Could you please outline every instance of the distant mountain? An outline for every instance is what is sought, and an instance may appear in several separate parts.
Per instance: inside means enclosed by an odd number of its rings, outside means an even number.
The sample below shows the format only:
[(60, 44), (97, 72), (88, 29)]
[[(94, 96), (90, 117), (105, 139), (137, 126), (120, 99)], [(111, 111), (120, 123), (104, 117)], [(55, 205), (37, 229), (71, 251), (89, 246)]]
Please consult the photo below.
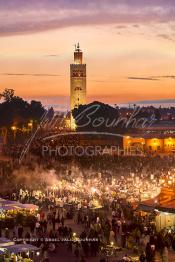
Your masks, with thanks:
[(166, 99), (152, 100), (146, 100), (133, 102), (133, 103), (138, 104), (155, 104), (168, 103), (168, 104), (171, 103), (175, 103), (175, 98), (173, 99)]

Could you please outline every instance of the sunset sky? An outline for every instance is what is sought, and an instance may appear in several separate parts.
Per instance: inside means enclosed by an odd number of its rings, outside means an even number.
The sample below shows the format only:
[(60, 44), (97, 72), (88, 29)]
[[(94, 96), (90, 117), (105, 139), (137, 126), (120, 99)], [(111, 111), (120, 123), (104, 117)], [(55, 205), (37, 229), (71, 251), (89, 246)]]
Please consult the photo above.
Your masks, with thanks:
[(87, 64), (87, 89), (88, 101), (99, 100), (109, 103), (124, 103), (149, 100), (175, 99), (175, 0), (39, 0), (0, 0), (0, 91), (6, 88), (11, 88), (15, 89), (16, 94), (25, 98), (39, 98), (46, 104), (52, 104), (56, 107), (61, 104), (69, 105), (69, 64), (73, 62), (74, 43), (80, 42), (80, 46), (84, 53), (84, 60)]

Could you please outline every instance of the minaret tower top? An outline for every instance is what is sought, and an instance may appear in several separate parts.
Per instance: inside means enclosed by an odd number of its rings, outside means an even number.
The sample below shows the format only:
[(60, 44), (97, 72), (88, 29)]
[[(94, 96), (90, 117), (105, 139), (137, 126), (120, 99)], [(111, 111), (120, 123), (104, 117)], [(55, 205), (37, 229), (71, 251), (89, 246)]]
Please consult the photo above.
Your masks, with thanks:
[(79, 42), (76, 46), (75, 44), (74, 58), (74, 63), (77, 64), (82, 64), (83, 62), (83, 53), (80, 49), (80, 47)]

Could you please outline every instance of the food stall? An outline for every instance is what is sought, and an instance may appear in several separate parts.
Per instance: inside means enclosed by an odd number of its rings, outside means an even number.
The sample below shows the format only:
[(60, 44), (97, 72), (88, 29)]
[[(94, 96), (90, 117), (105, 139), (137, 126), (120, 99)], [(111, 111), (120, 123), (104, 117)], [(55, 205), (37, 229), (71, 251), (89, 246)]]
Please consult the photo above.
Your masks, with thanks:
[(12, 261), (29, 262), (39, 262), (41, 258), (40, 251), (40, 249), (32, 245), (28, 244), (14, 244), (10, 245), (8, 242), (7, 245), (2, 246), (4, 247), (0, 247), (0, 252), (1, 252), (4, 259), (4, 261), (11, 261), (12, 258), (14, 260)]

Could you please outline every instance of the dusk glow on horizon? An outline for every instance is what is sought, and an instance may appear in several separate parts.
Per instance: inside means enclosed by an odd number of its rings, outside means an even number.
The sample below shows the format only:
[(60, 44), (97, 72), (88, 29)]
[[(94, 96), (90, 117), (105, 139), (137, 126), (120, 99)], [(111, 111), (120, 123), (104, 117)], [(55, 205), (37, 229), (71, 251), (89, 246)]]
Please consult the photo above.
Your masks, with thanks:
[(85, 1), (53, 0), (34, 1), (10, 0), (6, 1), (0, 0), (0, 82), (1, 90), (8, 88), (13, 88), (16, 94), (25, 98), (38, 98), (46, 104), (68, 103), (70, 92), (70, 70), (69, 66), (73, 61), (74, 44), (80, 41), (80, 47), (84, 54), (84, 60), (87, 65), (87, 91), (88, 101), (98, 100), (108, 103), (127, 103), (137, 101), (171, 99), (175, 98), (175, 14), (174, 0), (163, 1), (159, 0), (124, 0), (111, 1), (104, 0), (96, 1), (89, 0)]

